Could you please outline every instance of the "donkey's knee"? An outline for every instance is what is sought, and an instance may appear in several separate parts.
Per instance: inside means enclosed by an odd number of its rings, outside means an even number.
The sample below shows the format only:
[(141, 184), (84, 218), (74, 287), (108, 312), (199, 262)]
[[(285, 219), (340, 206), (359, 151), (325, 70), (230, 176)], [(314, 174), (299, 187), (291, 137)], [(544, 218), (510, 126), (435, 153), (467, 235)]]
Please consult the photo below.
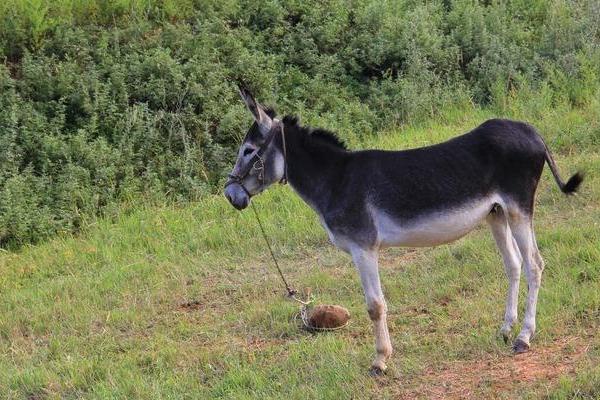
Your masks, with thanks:
[(367, 305), (367, 309), (370, 319), (374, 322), (379, 321), (386, 312), (387, 308), (386, 304), (384, 301), (377, 299), (368, 301)]
[(526, 276), (528, 285), (530, 289), (533, 288), (539, 289), (541, 282), (542, 275), (544, 267), (543, 260), (541, 263), (537, 261), (534, 256), (534, 259), (531, 263), (526, 269)]
[(386, 316), (387, 310), (387, 306), (384, 300), (380, 299), (373, 299), (368, 302), (367, 308), (369, 316), (373, 323), (375, 334), (377, 356), (373, 364), (377, 368), (385, 369), (385, 361), (391, 355), (393, 350), (389, 336), (389, 332), (387, 326), (387, 320)]

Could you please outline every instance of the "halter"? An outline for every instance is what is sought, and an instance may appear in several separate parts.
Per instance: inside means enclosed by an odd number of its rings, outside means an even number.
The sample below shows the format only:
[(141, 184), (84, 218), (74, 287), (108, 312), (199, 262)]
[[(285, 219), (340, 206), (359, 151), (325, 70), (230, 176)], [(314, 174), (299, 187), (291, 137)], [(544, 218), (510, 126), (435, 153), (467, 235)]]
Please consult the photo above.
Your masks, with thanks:
[[(258, 180), (261, 186), (261, 190), (264, 189), (264, 175), (265, 165), (263, 157), (264, 154), (273, 140), (277, 132), (274, 132), (262, 146), (256, 151), (252, 158), (242, 170), (236, 174), (232, 173), (228, 174), (228, 178), (229, 178), (225, 184), (225, 187), (235, 183), (241, 186), (248, 196), (251, 197), (251, 195), (242, 182), (250, 173), (253, 169), (258, 172)], [(286, 184), (288, 180), (287, 177), (287, 162), (286, 145), (283, 122), (280, 123), (281, 128), (280, 130), (282, 139), (282, 143), (284, 162), (284, 176), (280, 179), (279, 183)]]
[[(333, 306), (346, 311), (347, 319), (338, 326), (330, 327), (326, 327), (314, 326), (312, 321), (311, 313), (322, 307), (326, 309), (331, 306), (319, 306), (312, 308), (309, 307), (314, 300), (310, 294), (310, 289), (304, 293), (307, 295), (305, 300), (298, 298), (296, 290), (291, 287), (285, 278), (273, 250), (253, 201), (251, 205), (258, 223), (259, 227), (275, 266), (287, 291), (288, 297), (301, 304), (301, 309), (299, 313), (295, 314), (294, 319), (300, 317), (305, 328), (310, 331), (331, 331), (343, 328), (347, 326), (349, 322), (349, 314), (343, 307), (337, 306)], [(260, 148), (256, 150), (253, 156), (244, 168), (237, 174), (232, 173), (228, 174), (228, 180), (225, 184), (226, 187), (234, 183), (238, 183), (250, 198), (252, 196), (243, 184), (243, 180), (249, 175), (252, 169), (258, 171), (258, 179), (261, 185), (261, 189), (264, 189), (264, 174), (265, 164), (262, 157), (275, 136), (275, 131)], [(280, 121), (281, 127), (282, 146), (284, 161), (284, 173), (279, 182), (282, 184), (287, 184), (287, 161), (286, 144), (284, 128), (284, 123)], [(329, 316), (319, 318), (322, 320), (329, 318)]]

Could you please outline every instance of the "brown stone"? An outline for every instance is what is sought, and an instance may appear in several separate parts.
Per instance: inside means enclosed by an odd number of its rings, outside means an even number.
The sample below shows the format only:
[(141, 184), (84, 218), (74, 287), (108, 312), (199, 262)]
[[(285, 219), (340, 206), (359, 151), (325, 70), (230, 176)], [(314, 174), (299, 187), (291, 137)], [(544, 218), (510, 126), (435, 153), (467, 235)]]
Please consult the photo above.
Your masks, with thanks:
[(308, 319), (309, 323), (312, 328), (335, 328), (340, 327), (346, 324), (350, 318), (350, 313), (343, 307), (335, 305), (318, 305), (308, 311)]

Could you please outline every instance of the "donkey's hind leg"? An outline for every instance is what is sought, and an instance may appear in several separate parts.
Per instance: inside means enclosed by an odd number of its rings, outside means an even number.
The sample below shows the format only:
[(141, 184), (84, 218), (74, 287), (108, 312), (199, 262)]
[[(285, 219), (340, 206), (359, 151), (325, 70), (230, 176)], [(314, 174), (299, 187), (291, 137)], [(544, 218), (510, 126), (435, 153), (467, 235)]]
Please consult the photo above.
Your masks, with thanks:
[(516, 243), (509, 226), (504, 210), (498, 206), (488, 215), (487, 219), (499, 251), (502, 257), (509, 284), (505, 310), (504, 321), (500, 330), (505, 342), (508, 342), (512, 328), (517, 320), (519, 283), (522, 261), (521, 256)]
[(530, 341), (535, 332), (536, 326), (536, 309), (538, 296), (544, 264), (538, 249), (533, 229), (532, 219), (532, 215), (528, 215), (517, 210), (511, 210), (508, 216), (508, 220), (510, 228), (516, 241), (523, 260), (528, 287), (528, 293), (524, 319), (522, 329), (513, 345), (513, 349), (516, 353), (520, 353), (528, 351), (530, 345)]

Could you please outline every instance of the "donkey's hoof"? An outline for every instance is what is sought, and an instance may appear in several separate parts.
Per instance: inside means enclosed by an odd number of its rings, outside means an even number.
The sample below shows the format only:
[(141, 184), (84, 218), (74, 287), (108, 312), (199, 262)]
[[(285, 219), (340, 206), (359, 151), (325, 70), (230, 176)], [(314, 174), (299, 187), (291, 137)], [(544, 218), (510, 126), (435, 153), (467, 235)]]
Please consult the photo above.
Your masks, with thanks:
[(509, 344), (511, 337), (510, 332), (501, 332), (501, 335), (503, 340), (505, 344)]
[(523, 353), (528, 352), (530, 348), (529, 344), (520, 339), (516, 339), (513, 345), (513, 350), (514, 354), (519, 354)]
[(369, 374), (371, 377), (375, 377), (382, 376), (385, 374), (385, 368), (386, 367), (382, 368), (378, 366), (371, 366), (371, 367), (369, 370)]

